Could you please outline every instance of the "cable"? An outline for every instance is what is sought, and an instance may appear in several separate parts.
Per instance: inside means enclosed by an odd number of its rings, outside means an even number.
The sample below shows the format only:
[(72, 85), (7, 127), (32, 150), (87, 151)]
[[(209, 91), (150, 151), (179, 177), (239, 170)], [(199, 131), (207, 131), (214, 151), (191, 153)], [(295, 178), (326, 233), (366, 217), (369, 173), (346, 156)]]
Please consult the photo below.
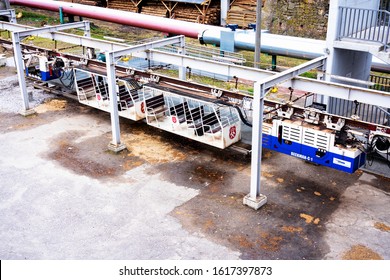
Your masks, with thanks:
[[(379, 135), (375, 135), (372, 140), (369, 144), (367, 150), (367, 160), (370, 167), (373, 163), (375, 158), (374, 157), (375, 154), (379, 154), (378, 145), (378, 141), (380, 141), (379, 143), (380, 147), (379, 148), (380, 150), (388, 148), (388, 150), (390, 149), (389, 145), (390, 145), (389, 141), (386, 137)], [(387, 164), (387, 165), (390, 169), (390, 151), (386, 152), (386, 157), (382, 156), (386, 160)]]
[[(63, 71), (61, 76), (59, 77), (59, 81), (60, 81), (62, 85), (71, 90), (72, 88), (73, 90), (74, 84), (74, 77), (75, 79), (73, 71), (70, 71), (68, 75), (66, 75), (66, 71)], [(67, 85), (65, 84), (63, 80), (65, 78), (66, 80), (70, 80), (69, 84)]]
[(242, 122), (246, 125), (250, 127), (252, 127), (252, 124), (248, 122), (248, 121), (244, 116), (240, 108), (241, 107), (239, 107), (236, 105), (232, 106), (236, 109)]

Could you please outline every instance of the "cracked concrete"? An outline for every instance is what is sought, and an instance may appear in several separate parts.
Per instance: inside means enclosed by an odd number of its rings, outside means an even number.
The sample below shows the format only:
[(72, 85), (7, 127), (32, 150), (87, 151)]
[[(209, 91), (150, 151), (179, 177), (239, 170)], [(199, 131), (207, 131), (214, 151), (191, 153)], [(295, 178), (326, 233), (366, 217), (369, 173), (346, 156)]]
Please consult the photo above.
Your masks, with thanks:
[(375, 223), (388, 223), (390, 218), (389, 212), (386, 210), (390, 204), (390, 194), (368, 184), (376, 179), (376, 176), (365, 173), (363, 173), (358, 183), (346, 189), (341, 198), (342, 206), (333, 213), (326, 225), (326, 230), (325, 239), (330, 245), (330, 252), (324, 257), (328, 259), (338, 259), (342, 258), (346, 251), (356, 245), (362, 245), (374, 251), (384, 258), (389, 259), (390, 245), (390, 232), (381, 230), (375, 227)]
[(23, 131), (16, 131), (0, 135), (2, 146), (2, 155), (0, 161), (1, 179), (0, 198), (1, 196), (0, 259), (207, 259), (222, 258), (235, 259), (239, 257), (239, 253), (209, 241), (199, 234), (191, 234), (184, 230), (175, 218), (168, 215), (173, 209), (197, 195), (198, 191), (182, 186), (160, 180), (158, 172), (151, 176), (144, 171), (147, 165), (126, 172), (123, 177), (133, 179), (133, 183), (118, 183), (114, 180), (104, 182), (85, 176), (76, 174), (62, 167), (54, 161), (45, 160), (42, 156), (49, 151), (48, 142), (57, 135), (70, 129), (88, 132), (74, 141), (79, 143), (91, 137), (97, 137), (97, 130), (104, 134), (109, 127), (107, 123), (101, 124), (86, 116), (79, 116), (70, 118), (62, 118), (54, 122), (31, 129), (27, 133)]

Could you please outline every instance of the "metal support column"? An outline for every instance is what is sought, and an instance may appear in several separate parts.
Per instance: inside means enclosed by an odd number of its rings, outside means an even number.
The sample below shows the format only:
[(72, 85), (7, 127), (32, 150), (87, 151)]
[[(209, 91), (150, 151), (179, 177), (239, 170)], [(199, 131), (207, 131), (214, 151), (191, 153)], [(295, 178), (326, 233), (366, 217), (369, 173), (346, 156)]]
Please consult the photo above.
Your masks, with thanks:
[[(179, 67), (179, 79), (184, 80), (186, 80), (186, 65), (185, 67), (184, 62), (183, 59), (181, 65), (177, 66)], [(178, 54), (185, 55), (186, 55), (185, 44), (185, 39), (184, 37), (180, 37), (180, 46), (178, 50)]]
[(111, 126), (112, 128), (112, 141), (108, 144), (108, 149), (116, 153), (117, 153), (127, 148), (125, 145), (121, 143), (120, 138), (120, 131), (119, 120), (118, 107), (116, 89), (116, 84), (115, 61), (114, 52), (106, 52), (107, 81), (109, 93), (110, 103)]
[(271, 70), (274, 71), (276, 70), (277, 64), (277, 55), (272, 55), (272, 63)]
[(220, 9), (220, 20), (221, 26), (224, 26), (228, 23), (226, 22), (228, 13), (230, 6), (230, 0), (221, 0)]
[(63, 8), (61, 7), (59, 7), (59, 11), (60, 23), (63, 24), (65, 23), (64, 15), (63, 10)]
[(260, 194), (261, 188), (261, 168), (262, 146), (262, 136), (263, 114), (264, 108), (265, 88), (265, 84), (261, 84), (257, 81), (254, 85), (253, 114), (252, 137), (251, 167), (251, 178), (250, 193), (244, 197), (243, 204), (248, 206), (256, 210), (263, 206), (267, 201), (267, 196)]
[(20, 113), (24, 116), (26, 116), (31, 115), (35, 113), (34, 109), (31, 109), (29, 103), (28, 94), (26, 86), (24, 70), (24, 66), (22, 52), (20, 42), (20, 34), (17, 32), (13, 32), (12, 35), (13, 46), (16, 66), (17, 70), (18, 80), (19, 78), (19, 84), (21, 92), (23, 105), (22, 111)]
[(255, 46), (254, 63), (255, 68), (260, 68), (260, 64), (261, 60), (260, 61), (261, 47), (261, 16), (262, 4), (262, 0), (257, 0), (256, 9), (256, 24), (255, 37)]

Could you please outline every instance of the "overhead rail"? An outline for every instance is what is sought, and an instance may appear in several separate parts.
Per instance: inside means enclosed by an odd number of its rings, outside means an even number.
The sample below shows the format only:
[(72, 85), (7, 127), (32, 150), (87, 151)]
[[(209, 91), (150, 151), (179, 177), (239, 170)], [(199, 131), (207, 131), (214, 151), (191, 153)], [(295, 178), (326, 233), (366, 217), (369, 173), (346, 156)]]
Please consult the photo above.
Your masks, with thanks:
[[(190, 57), (182, 54), (174, 53), (168, 53), (156, 50), (149, 50), (146, 52), (141, 52), (133, 53), (133, 56), (145, 58), (158, 61), (165, 63), (178, 65), (182, 67), (188, 67), (196, 69), (212, 69), (216, 73), (232, 77), (234, 76), (255, 81), (261, 81), (278, 74), (275, 72), (263, 70), (237, 65), (207, 60), (205, 59)], [(377, 90), (351, 86), (337, 83), (318, 80), (295, 76), (294, 78), (283, 83), (282, 86), (303, 90), (309, 92), (314, 92), (326, 96), (335, 97), (352, 101), (356, 100), (362, 103), (379, 106), (383, 106), (383, 104), (390, 104), (390, 94)], [(129, 47), (128, 45), (121, 43), (105, 41), (88, 37), (58, 32), (53, 32), (49, 34), (40, 34), (40, 36), (57, 40), (94, 48), (111, 51), (116, 50), (122, 50)], [(10, 23), (0, 22), (0, 28), (11, 31), (20, 30), (30, 30), (34, 28)]]
[[(221, 31), (230, 31), (230, 29), (226, 28), (189, 22), (164, 18), (100, 7), (95, 7), (66, 2), (45, 0), (10, 0), (11, 5), (12, 4), (59, 12), (60, 6), (65, 13), (122, 24), (178, 35), (199, 39), (203, 43), (208, 44), (221, 45)], [(318, 40), (279, 35), (267, 33), (262, 33), (261, 52), (273, 55), (279, 55), (304, 59), (312, 59), (318, 57), (323, 56), (326, 48), (326, 42), (322, 40)], [(237, 49), (250, 50), (254, 51), (255, 41), (255, 32), (252, 30), (236, 30), (234, 36), (234, 47)], [(390, 72), (390, 66), (379, 59), (374, 57), (372, 66), (373, 70)]]

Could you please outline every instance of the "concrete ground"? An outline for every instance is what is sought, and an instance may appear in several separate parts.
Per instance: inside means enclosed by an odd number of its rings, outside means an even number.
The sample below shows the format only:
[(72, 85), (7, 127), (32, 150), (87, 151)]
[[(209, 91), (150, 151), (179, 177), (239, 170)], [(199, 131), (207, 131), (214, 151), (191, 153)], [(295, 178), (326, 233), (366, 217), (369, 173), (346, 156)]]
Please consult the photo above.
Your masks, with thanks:
[[(306, 163), (301, 160), (281, 154), (264, 150), (263, 169), (263, 193), (268, 196), (268, 203), (257, 212), (242, 205), (242, 198), (249, 192), (250, 172), (250, 158), (208, 147), (147, 126), (147, 124), (121, 120), (121, 136), (128, 149), (118, 154), (107, 152), (107, 145), (111, 138), (110, 119), (108, 114), (81, 105), (74, 101), (61, 98), (51, 98), (36, 107), (37, 115), (26, 117), (0, 108), (0, 259), (390, 259), (390, 180), (360, 171), (351, 175), (327, 168)], [(0, 89), (0, 103), (9, 102), (9, 97), (20, 100), (18, 87), (4, 85)], [(13, 73), (8, 69), (0, 68), (0, 81)]]

